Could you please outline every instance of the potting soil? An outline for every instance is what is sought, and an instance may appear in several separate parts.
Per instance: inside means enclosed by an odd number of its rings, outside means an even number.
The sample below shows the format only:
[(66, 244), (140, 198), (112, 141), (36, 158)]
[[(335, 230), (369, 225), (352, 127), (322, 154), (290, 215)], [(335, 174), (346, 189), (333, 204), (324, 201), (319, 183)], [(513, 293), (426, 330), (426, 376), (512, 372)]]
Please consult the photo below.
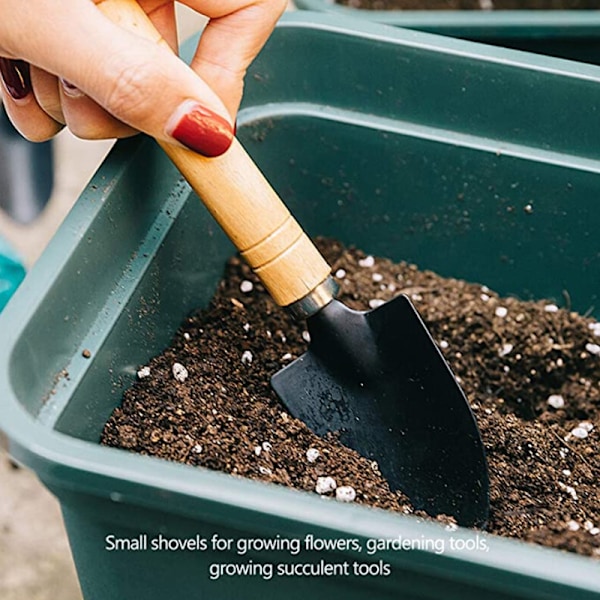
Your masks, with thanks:
[[(442, 277), (411, 265), (374, 257), (331, 240), (318, 240), (340, 286), (340, 299), (352, 308), (367, 309), (402, 292), (410, 297), (463, 387), (477, 419), (489, 461), (491, 484), (491, 515), (488, 532), (600, 558), (600, 326), (594, 320), (557, 306), (558, 300), (523, 301), (512, 297), (504, 298), (480, 284)], [(304, 352), (309, 338), (304, 323), (297, 323), (276, 306), (247, 266), (234, 256), (209, 307), (192, 315), (184, 322), (168, 348), (139, 369), (138, 378), (108, 422), (101, 443), (141, 453), (335, 497), (329, 476), (336, 482), (339, 499), (363, 504), (406, 513), (415, 512), (402, 493), (391, 491), (375, 464), (340, 444), (333, 435), (326, 439), (316, 437), (303, 423), (289, 416), (269, 386), (270, 376)]]

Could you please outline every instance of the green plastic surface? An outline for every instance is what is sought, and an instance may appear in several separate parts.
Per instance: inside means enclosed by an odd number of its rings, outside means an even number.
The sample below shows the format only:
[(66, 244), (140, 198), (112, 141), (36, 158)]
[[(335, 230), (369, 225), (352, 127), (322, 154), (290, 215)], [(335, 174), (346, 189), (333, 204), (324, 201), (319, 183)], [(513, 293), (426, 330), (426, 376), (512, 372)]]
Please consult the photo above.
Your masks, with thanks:
[[(13, 456), (33, 470), (60, 500), (85, 600), (324, 598), (589, 600), (600, 596), (598, 561), (493, 536), (484, 537), (488, 551), (462, 552), (449, 547), (451, 537), (477, 541), (477, 533), (365, 508), (325, 501), (309, 494), (99, 446), (101, 428), (139, 367), (166, 345), (189, 310), (208, 303), (233, 247), (151, 139), (120, 141), (91, 182), (0, 318), (0, 426), (9, 436)], [(551, 299), (563, 306), (566, 289), (575, 310), (600, 313), (600, 256), (597, 229), (600, 218), (600, 68), (328, 15), (299, 12), (286, 16), (248, 74), (245, 101), (239, 117), (239, 137), (310, 235), (330, 235), (374, 253), (411, 261), (442, 274), (482, 282), (504, 294)], [(208, 564), (241, 562), (369, 561), (369, 557), (349, 551), (297, 555), (253, 553), (108, 551), (106, 535), (132, 539), (143, 533), (173, 537), (264, 538), (268, 536), (372, 539), (402, 536), (410, 540), (439, 540), (446, 550), (381, 551), (372, 560), (391, 564), (389, 577), (228, 578), (210, 582)]]
[(330, 0), (294, 0), (297, 8), (312, 11), (323, 11), (343, 17), (350, 17), (399, 27), (403, 27), (516, 49), (596, 64), (600, 64), (600, 10), (398, 10), (376, 10), (360, 9), (342, 5)]

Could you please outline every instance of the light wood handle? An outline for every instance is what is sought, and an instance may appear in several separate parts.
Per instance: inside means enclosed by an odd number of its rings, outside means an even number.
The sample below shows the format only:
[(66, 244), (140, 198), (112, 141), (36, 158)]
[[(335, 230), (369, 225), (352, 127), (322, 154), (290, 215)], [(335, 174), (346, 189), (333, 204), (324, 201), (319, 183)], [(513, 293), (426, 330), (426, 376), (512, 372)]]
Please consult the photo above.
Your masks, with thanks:
[[(279, 306), (288, 306), (307, 296), (328, 278), (330, 271), (329, 266), (238, 141), (235, 139), (226, 154), (213, 158), (206, 158), (189, 150), (160, 141), (158, 142), (260, 279)], [(127, 29), (167, 47), (167, 43), (135, 0), (103, 0), (98, 6), (110, 19)]]

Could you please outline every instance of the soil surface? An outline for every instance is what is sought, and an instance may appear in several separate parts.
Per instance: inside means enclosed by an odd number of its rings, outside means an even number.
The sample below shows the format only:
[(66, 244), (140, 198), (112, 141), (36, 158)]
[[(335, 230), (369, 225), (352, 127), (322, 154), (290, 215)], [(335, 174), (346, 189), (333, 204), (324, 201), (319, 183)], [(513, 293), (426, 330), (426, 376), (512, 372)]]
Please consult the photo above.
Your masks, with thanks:
[[(488, 456), (491, 481), (491, 518), (487, 529), (491, 532), (600, 558), (600, 326), (596, 322), (547, 301), (527, 302), (511, 297), (502, 298), (484, 286), (438, 276), (413, 265), (375, 258), (330, 240), (318, 241), (341, 287), (340, 299), (352, 308), (367, 309), (400, 293), (409, 295), (463, 387), (477, 419)], [(270, 388), (270, 376), (306, 350), (308, 336), (302, 324), (294, 323), (271, 299), (245, 264), (233, 257), (211, 305), (186, 319), (169, 348), (144, 366), (105, 427), (102, 443), (146, 454), (317, 493), (315, 489), (319, 477), (334, 477), (338, 487), (351, 486), (356, 492), (355, 502), (407, 513), (414, 512), (406, 498), (390, 489), (375, 465), (332, 439), (317, 438), (304, 424), (288, 415)]]
[(381, 10), (565, 10), (600, 9), (600, 0), (334, 0), (339, 4), (358, 9)]

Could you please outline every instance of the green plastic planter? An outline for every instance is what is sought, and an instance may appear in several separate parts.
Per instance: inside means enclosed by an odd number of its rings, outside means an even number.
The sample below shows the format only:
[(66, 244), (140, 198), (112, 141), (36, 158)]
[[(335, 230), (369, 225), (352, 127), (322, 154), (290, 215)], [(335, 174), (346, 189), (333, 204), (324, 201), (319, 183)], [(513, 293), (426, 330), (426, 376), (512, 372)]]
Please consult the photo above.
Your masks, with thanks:
[(324, 11), (340, 17), (351, 17), (393, 26), (410, 28), (515, 49), (544, 54), (562, 58), (600, 64), (600, 10), (517, 10), (487, 11), (465, 10), (376, 10), (358, 9), (337, 4), (334, 0), (293, 0), (297, 8), (312, 11)]
[[(352, 505), (343, 505), (308, 494), (98, 445), (102, 427), (141, 365), (165, 346), (189, 310), (208, 303), (233, 248), (154, 142), (144, 138), (120, 142), (88, 186), (44, 254), (0, 317), (0, 426), (8, 435), (13, 456), (33, 470), (60, 501), (85, 600), (327, 598), (591, 600), (600, 596), (599, 562), (590, 559), (466, 530), (449, 531), (441, 525)], [(482, 282), (505, 294), (560, 299), (567, 289), (574, 309), (600, 308), (600, 259), (597, 228), (600, 217), (600, 68), (332, 16), (299, 12), (285, 17), (248, 75), (245, 102), (239, 117), (239, 137), (310, 234), (330, 235), (374, 253), (411, 261), (444, 274)], [(322, 540), (404, 538), (415, 549), (380, 551), (374, 556), (341, 549), (320, 553), (252, 552), (244, 556), (210, 549), (213, 534), (223, 539), (303, 538), (309, 533)], [(389, 576), (281, 577), (241, 576), (210, 580), (210, 564), (248, 564), (369, 562), (391, 566)], [(136, 550), (134, 539), (156, 540), (209, 539), (208, 550)], [(114, 539), (129, 540), (129, 550), (114, 550)]]

